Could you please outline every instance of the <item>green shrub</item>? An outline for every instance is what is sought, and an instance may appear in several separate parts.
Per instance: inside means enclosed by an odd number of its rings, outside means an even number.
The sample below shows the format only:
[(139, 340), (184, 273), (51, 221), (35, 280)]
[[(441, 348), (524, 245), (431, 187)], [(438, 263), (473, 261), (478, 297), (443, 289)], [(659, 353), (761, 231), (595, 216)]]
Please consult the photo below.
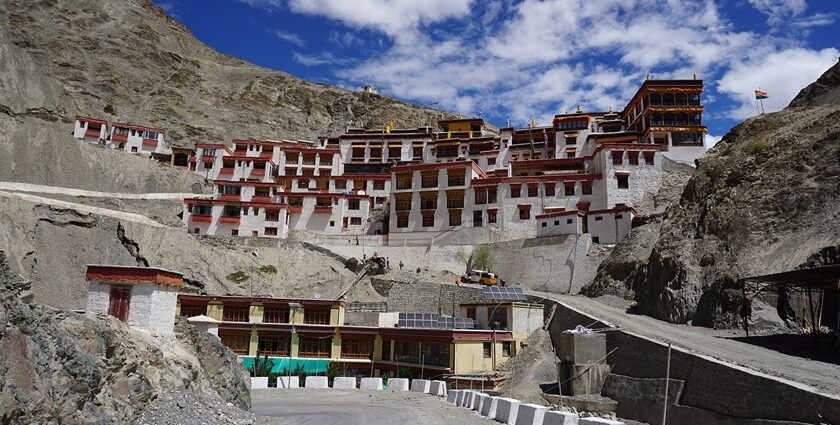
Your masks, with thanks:
[(278, 272), (277, 268), (273, 265), (265, 265), (260, 267), (260, 272), (268, 274), (277, 274)]
[(236, 283), (240, 283), (250, 279), (250, 276), (246, 273), (242, 271), (237, 271), (235, 272), (230, 274), (226, 276), (227, 279), (231, 281)]
[(109, 103), (108, 105), (107, 103), (103, 109), (104, 112), (115, 116), (116, 112), (112, 104)]

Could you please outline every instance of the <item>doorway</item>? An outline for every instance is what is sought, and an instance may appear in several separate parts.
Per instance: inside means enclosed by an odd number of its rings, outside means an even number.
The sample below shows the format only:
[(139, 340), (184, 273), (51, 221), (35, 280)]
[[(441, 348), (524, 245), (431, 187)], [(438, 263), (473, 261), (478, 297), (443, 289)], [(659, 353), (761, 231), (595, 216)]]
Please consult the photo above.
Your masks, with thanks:
[(110, 295), (110, 301), (108, 314), (117, 318), (121, 321), (126, 322), (128, 315), (131, 291), (131, 286), (111, 286)]

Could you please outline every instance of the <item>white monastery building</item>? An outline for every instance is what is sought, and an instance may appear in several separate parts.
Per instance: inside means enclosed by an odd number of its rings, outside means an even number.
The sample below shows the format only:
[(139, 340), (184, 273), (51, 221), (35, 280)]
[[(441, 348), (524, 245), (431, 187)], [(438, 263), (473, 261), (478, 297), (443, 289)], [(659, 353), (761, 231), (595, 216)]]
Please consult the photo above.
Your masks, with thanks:
[(108, 265), (87, 265), (86, 278), (89, 282), (89, 288), (86, 313), (90, 315), (105, 314), (113, 316), (133, 327), (156, 333), (172, 333), (177, 306), (178, 289), (184, 284), (181, 273), (155, 268)]
[(635, 205), (662, 185), (664, 159), (690, 163), (704, 152), (701, 95), (704, 83), (700, 80), (646, 80), (622, 111), (592, 112), (580, 111), (555, 116), (550, 126), (507, 127), (491, 132), (480, 118), (442, 120), (434, 127), (368, 129), (350, 128), (337, 137), (323, 137), (316, 141), (233, 140), (232, 144), (197, 142), (195, 151), (168, 147), (162, 129), (77, 117), (74, 137), (143, 155), (170, 159), (172, 164), (199, 174), (215, 185), (212, 199), (186, 199), (182, 218), (190, 233), (200, 234), (345, 241), (362, 236), (377, 239), (379, 244), (410, 245), (473, 243), (546, 236), (588, 235), (594, 243), (615, 244), (626, 236), (632, 225)]

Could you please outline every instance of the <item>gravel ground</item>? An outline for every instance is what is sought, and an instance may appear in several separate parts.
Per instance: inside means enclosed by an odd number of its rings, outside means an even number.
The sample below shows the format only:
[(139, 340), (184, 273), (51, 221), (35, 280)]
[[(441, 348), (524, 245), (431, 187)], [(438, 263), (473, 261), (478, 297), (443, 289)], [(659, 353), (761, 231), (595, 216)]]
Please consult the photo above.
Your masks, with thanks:
[(212, 423), (223, 424), (252, 425), (256, 423), (257, 419), (252, 413), (238, 408), (231, 403), (225, 403), (221, 399), (211, 400), (197, 398), (194, 393), (183, 391), (168, 391), (160, 395), (143, 410), (133, 423), (139, 425), (200, 425)]
[(382, 424), (397, 424), (408, 425), (412, 424), (435, 425), (464, 424), (481, 424), (488, 425), (496, 422), (477, 415), (472, 411), (447, 404), (443, 398), (409, 392), (394, 393), (385, 391), (335, 390), (300, 390), (260, 390), (252, 391), (252, 411), (259, 417), (257, 424), (280, 424), (287, 425), (310, 424), (373, 425)]

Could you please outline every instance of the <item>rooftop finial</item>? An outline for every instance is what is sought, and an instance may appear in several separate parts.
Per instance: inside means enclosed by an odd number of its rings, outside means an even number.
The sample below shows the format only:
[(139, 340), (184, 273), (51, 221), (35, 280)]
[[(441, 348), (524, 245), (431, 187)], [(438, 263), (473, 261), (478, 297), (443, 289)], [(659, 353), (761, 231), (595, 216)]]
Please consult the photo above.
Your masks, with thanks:
[(696, 80), (697, 80), (697, 75), (695, 72), (693, 75), (693, 79)]
[(651, 75), (649, 72), (646, 76), (646, 80), (650, 80), (651, 79)]

